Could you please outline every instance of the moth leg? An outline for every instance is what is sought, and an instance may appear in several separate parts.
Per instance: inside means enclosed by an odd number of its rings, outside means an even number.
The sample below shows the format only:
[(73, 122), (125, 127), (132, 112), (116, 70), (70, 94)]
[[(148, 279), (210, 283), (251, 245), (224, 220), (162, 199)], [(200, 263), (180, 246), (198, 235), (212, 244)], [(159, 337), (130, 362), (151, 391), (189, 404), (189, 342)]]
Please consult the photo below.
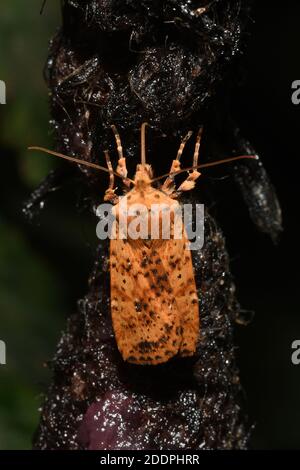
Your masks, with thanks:
[(111, 162), (108, 151), (105, 151), (105, 153), (106, 161), (109, 172), (109, 186), (107, 190), (105, 192), (104, 200), (107, 201), (111, 202), (115, 204), (118, 202), (119, 198), (115, 193), (116, 189), (114, 186), (115, 186), (115, 178), (112, 165)]
[(118, 160), (118, 165), (116, 171), (122, 178), (125, 185), (129, 187), (130, 186), (130, 182), (127, 178), (128, 173), (126, 163), (126, 158), (125, 158), (123, 153), (123, 149), (120, 136), (117, 129), (115, 125), (112, 125), (111, 127), (113, 131), (115, 137), (119, 159)]
[(174, 191), (174, 173), (175, 173), (180, 170), (180, 160), (184, 149), (187, 142), (191, 136), (193, 131), (189, 131), (188, 133), (183, 139), (178, 150), (176, 159), (172, 161), (172, 163), (169, 175), (165, 181), (161, 188), (161, 190), (167, 193), (172, 194)]
[(187, 178), (186, 179), (179, 187), (177, 191), (177, 194), (185, 191), (189, 191), (193, 189), (195, 187), (195, 183), (197, 179), (201, 176), (201, 173), (195, 168), (197, 168), (199, 156), (201, 141), (203, 131), (203, 127), (201, 127), (198, 132), (196, 140), (194, 155), (193, 160), (193, 167), (194, 169), (189, 173)]

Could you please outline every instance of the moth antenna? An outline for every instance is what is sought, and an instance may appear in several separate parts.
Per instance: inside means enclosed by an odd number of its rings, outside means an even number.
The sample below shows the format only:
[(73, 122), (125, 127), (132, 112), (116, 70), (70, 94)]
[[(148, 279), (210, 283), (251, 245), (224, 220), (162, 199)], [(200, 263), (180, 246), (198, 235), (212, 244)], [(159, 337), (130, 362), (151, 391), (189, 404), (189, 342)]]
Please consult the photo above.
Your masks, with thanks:
[[(30, 150), (38, 151), (52, 155), (69, 161), (75, 163), (82, 165), (108, 173), (110, 173), (109, 169), (99, 165), (79, 159), (72, 157), (53, 151), (46, 148), (36, 146), (32, 146), (27, 148)], [(121, 178), (123, 177), (117, 173), (113, 171), (113, 174), (118, 177)], [(129, 181), (134, 184), (134, 181), (128, 178)]]
[(115, 136), (116, 143), (117, 145), (117, 149), (119, 157), (119, 159), (123, 159), (124, 157), (123, 153), (123, 149), (120, 136), (117, 129), (115, 125), (111, 125), (111, 127)]
[(146, 165), (146, 130), (145, 130), (148, 123), (144, 122), (141, 127), (141, 163), (143, 166)]
[[(199, 165), (186, 168), (173, 173), (173, 177), (184, 172), (193, 170), (195, 169), (211, 167), (236, 161), (244, 159), (260, 160), (258, 159), (260, 158), (256, 155), (247, 155), (245, 156), (233, 157), (212, 162)], [(168, 176), (169, 176), (169, 173), (165, 173), (167, 174), (162, 175), (151, 180), (151, 183), (155, 182), (159, 180)]]
[[(244, 156), (232, 157), (226, 159), (222, 159), (214, 162), (211, 162), (199, 165), (197, 168), (204, 168), (216, 166), (223, 164), (225, 164), (236, 161), (245, 159), (258, 160), (260, 160), (259, 159), (258, 155), (242, 155)], [(189, 170), (188, 168), (187, 171)]]

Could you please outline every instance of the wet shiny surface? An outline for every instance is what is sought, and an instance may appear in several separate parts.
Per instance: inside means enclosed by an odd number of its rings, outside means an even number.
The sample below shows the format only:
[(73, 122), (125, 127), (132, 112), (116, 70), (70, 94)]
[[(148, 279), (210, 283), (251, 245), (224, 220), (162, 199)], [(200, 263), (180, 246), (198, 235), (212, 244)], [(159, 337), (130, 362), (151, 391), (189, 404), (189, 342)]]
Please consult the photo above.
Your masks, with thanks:
[[(196, 356), (191, 359), (174, 359), (161, 366), (137, 366), (124, 363), (117, 349), (111, 326), (110, 299), (107, 246), (99, 246), (94, 271), (91, 277), (87, 296), (78, 303), (78, 309), (69, 320), (52, 363), (53, 380), (42, 409), (40, 426), (35, 437), (35, 448), (42, 449), (215, 449), (246, 448), (248, 433), (245, 429), (239, 403), (241, 390), (234, 356), (233, 325), (238, 318), (239, 307), (236, 302), (223, 236), (213, 220), (207, 215), (204, 249), (193, 253), (193, 261), (200, 304), (201, 334)], [(73, 156), (102, 164), (104, 148), (115, 149), (109, 124), (116, 124), (121, 132), (129, 163), (135, 168), (139, 153), (138, 132), (141, 122), (147, 120), (163, 138), (168, 135), (177, 147), (179, 138), (188, 130), (200, 128), (208, 98), (214, 95), (216, 84), (222, 81), (228, 63), (240, 50), (244, 22), (248, 14), (247, 1), (240, 10), (240, 2), (218, 0), (203, 15), (194, 11), (206, 7), (205, 2), (177, 1), (142, 1), (90, 0), (86, 2), (66, 1), (63, 10), (63, 30), (52, 40), (46, 72), (50, 93), (50, 103), (58, 150)], [(91, 197), (93, 206), (100, 200), (107, 183), (92, 171), (79, 167), (86, 177), (87, 185), (97, 189), (97, 195)], [(166, 171), (171, 163), (174, 148), (166, 153), (150, 154), (151, 162)], [(49, 182), (36, 196), (28, 210), (32, 212), (35, 201), (39, 205), (54, 182)], [(112, 163), (117, 158), (112, 151)]]
[(196, 357), (188, 360), (175, 358), (165, 365), (155, 366), (137, 366), (124, 363), (117, 349), (111, 326), (109, 303), (109, 288), (106, 252), (101, 249), (90, 283), (90, 292), (78, 305), (78, 312), (70, 319), (68, 329), (63, 336), (53, 363), (54, 379), (42, 412), (42, 419), (35, 443), (36, 448), (140, 449), (243, 448), (246, 444), (246, 435), (241, 417), (238, 396), (240, 392), (239, 379), (234, 357), (234, 349), (232, 339), (233, 323), (239, 313), (234, 294), (234, 288), (228, 268), (228, 258), (224, 249), (224, 239), (212, 220), (207, 216), (206, 223), (207, 236), (204, 250), (194, 253), (194, 264), (200, 302), (201, 334)]

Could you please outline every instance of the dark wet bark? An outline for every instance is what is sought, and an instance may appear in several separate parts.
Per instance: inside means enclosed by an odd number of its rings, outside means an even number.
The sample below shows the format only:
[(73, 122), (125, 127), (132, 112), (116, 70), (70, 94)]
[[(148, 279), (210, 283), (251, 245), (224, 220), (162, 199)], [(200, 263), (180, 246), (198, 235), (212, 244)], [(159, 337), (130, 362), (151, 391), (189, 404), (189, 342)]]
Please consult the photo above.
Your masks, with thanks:
[[(151, 1), (145, 0), (87, 0), (63, 2), (63, 28), (52, 41), (45, 73), (51, 94), (50, 103), (58, 150), (78, 158), (104, 164), (103, 150), (109, 148), (116, 164), (116, 155), (110, 124), (116, 124), (122, 136), (131, 175), (139, 158), (139, 127), (144, 120), (150, 123), (148, 159), (157, 174), (168, 170), (181, 136), (189, 129), (197, 130), (203, 124), (206, 131), (201, 159), (218, 158), (238, 153), (253, 153), (250, 145), (240, 137), (226, 110), (236, 68), (236, 59), (243, 45), (249, 10), (250, 1), (214, 1), (206, 11), (196, 10), (205, 6), (205, 2), (182, 0)], [(242, 449), (248, 446), (249, 427), (241, 403), (241, 387), (234, 354), (233, 331), (235, 322), (242, 322), (231, 275), (223, 236), (214, 219), (206, 212), (204, 249), (194, 252), (193, 259), (200, 303), (201, 335), (196, 356), (191, 359), (174, 359), (161, 366), (137, 366), (125, 364), (118, 353), (111, 326), (107, 243), (100, 242), (87, 296), (78, 302), (78, 310), (69, 320), (52, 363), (53, 380), (43, 405), (40, 425), (34, 440), (35, 449)], [(280, 211), (275, 194), (261, 163), (251, 161), (231, 168), (256, 224), (275, 238), (281, 228)], [(100, 202), (107, 185), (106, 176), (81, 167), (93, 206)], [(213, 188), (206, 192), (205, 185), (199, 184), (192, 197), (194, 202), (214, 203)], [(33, 209), (34, 203), (46, 197), (52, 178), (34, 196), (29, 212)], [(191, 162), (192, 151), (189, 147), (184, 158), (188, 166)]]

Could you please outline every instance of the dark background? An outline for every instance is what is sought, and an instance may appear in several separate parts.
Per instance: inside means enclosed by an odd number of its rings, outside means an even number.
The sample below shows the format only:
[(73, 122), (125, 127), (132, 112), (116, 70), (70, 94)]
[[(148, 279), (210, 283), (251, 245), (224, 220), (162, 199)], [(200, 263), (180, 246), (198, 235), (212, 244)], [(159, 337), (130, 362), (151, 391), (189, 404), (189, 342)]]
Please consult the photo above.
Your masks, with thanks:
[(300, 65), (297, 50), (300, 34), (298, 20), (300, 13), (300, 4), (292, 0), (287, 7), (271, 2), (256, 7), (253, 16), (256, 20), (243, 63), (247, 74), (243, 88), (239, 90), (234, 104), (242, 130), (257, 149), (276, 188), (282, 206), (284, 231), (279, 245), (275, 247), (268, 238), (255, 230), (238, 198), (230, 202), (234, 205), (227, 211), (239, 219), (238, 231), (234, 223), (226, 225), (229, 251), (232, 257), (232, 269), (236, 278), (238, 294), (242, 307), (256, 312), (251, 326), (238, 331), (239, 360), (242, 381), (247, 397), (248, 408), (251, 419), (256, 425), (253, 435), (252, 444), (254, 448), (300, 448), (300, 435), (298, 427), (300, 416), (299, 398), (300, 394), (300, 368), (291, 364), (291, 342), (300, 338), (299, 263), (298, 244), (299, 236), (298, 214), (299, 192), (298, 170), (299, 152), (299, 118), (300, 108), (291, 103), (291, 83), (300, 76)]
[[(51, 148), (53, 143), (48, 122), (47, 91), (42, 78), (42, 70), (47, 53), (47, 42), (60, 23), (59, 2), (48, 2), (43, 17), (39, 15), (41, 0), (5, 0), (1, 5), (0, 32), (0, 78), (7, 83), (7, 104), (0, 107), (0, 141), (1, 163), (0, 206), (0, 337), (7, 345), (7, 366), (0, 366), (0, 449), (30, 448), (31, 436), (38, 422), (38, 408), (50, 376), (43, 363), (51, 358), (67, 315), (76, 308), (76, 300), (87, 291), (87, 277), (91, 267), (96, 243), (94, 220), (82, 208), (82, 190), (76, 181), (51, 194), (39, 216), (29, 223), (22, 214), (22, 205), (49, 170), (60, 164), (50, 158), (29, 154), (25, 149), (30, 144), (40, 143)], [(291, 342), (300, 338), (298, 251), (298, 145), (300, 108), (291, 103), (292, 82), (300, 78), (300, 66), (298, 56), (300, 4), (290, 0), (288, 9), (281, 5), (258, 5), (253, 12), (247, 48), (243, 58), (243, 81), (234, 98), (232, 109), (244, 135), (250, 140), (259, 153), (276, 188), (282, 205), (285, 229), (278, 247), (274, 246), (269, 238), (256, 230), (249, 218), (247, 210), (237, 189), (229, 178), (220, 179), (216, 212), (226, 236), (239, 299), (243, 308), (256, 313), (250, 327), (236, 327), (237, 352), (250, 424), (254, 424), (252, 448), (300, 448), (299, 422), (300, 368), (291, 364)]]

